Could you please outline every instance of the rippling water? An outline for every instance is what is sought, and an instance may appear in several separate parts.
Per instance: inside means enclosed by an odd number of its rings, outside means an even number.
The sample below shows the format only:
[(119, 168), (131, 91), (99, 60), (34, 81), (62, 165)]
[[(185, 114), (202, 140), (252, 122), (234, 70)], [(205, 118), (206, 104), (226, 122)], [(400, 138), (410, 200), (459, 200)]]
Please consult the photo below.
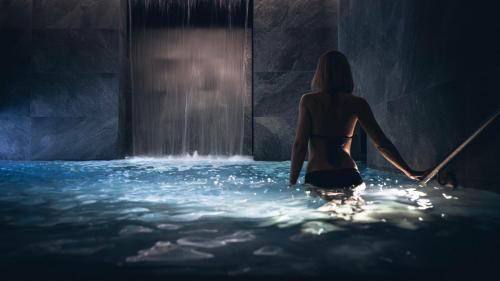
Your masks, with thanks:
[(68, 270), (86, 275), (82, 263), (110, 274), (117, 268), (128, 274), (153, 276), (203, 274), (222, 276), (287, 275), (320, 276), (326, 274), (384, 274), (417, 269), (421, 272), (467, 272), (471, 270), (482, 272), (499, 264), (497, 235), (500, 228), (500, 195), (491, 192), (461, 188), (453, 190), (433, 184), (421, 187), (397, 175), (359, 167), (366, 184), (351, 194), (334, 194), (310, 189), (301, 184), (291, 187), (287, 186), (289, 162), (256, 162), (243, 158), (219, 159), (155, 159), (133, 158), (124, 160), (85, 162), (0, 162), (0, 226), (2, 230), (0, 245), (2, 270), (21, 276), (28, 274), (23, 268), (34, 268), (30, 273), (43, 272), (51, 265), (53, 274), (66, 274)]

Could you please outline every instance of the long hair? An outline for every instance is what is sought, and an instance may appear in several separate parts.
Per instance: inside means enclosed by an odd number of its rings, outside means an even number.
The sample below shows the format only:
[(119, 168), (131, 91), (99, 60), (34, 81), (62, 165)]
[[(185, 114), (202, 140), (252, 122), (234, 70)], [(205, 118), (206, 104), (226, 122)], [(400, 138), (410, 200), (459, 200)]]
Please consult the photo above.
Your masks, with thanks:
[(354, 85), (351, 69), (347, 58), (339, 51), (332, 50), (323, 54), (319, 59), (316, 71), (311, 83), (311, 87), (313, 91), (320, 91), (330, 93), (335, 97), (338, 92), (345, 92), (352, 93)]

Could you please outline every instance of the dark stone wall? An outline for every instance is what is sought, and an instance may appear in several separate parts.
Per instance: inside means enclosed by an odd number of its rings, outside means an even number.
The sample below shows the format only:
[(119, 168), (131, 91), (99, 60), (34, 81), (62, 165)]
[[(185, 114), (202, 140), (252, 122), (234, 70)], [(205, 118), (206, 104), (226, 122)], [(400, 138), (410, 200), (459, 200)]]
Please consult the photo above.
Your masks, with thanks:
[[(411, 165), (418, 169), (433, 166), (476, 129), (500, 105), (496, 81), (500, 68), (500, 30), (497, 18), (498, 5), (493, 0), (473, 6), (470, 1), (456, 0), (383, 1), (379, 0), (254, 0), (253, 47), (253, 153), (256, 160), (288, 160), (294, 135), (298, 103), (301, 95), (309, 90), (309, 85), (319, 55), (330, 49), (339, 49), (347, 55), (352, 65), (356, 83), (356, 93), (369, 101), (382, 127)], [(130, 93), (126, 36), (127, 0), (0, 0), (0, 147), (0, 159), (109, 159), (122, 157), (127, 146), (130, 105)], [(465, 185), (488, 187), (499, 183), (498, 164), (498, 120), (449, 165), (448, 169), (454, 171)], [(388, 170), (388, 165), (370, 144), (368, 150), (368, 165)], [(359, 139), (353, 151), (354, 155), (363, 149)]]
[[(339, 49), (347, 55), (352, 65), (356, 84), (355, 92), (368, 100), (382, 128), (412, 166), (418, 169), (428, 168), (435, 165), (478, 128), (485, 119), (500, 107), (500, 100), (496, 82), (500, 68), (500, 31), (497, 13), (500, 9), (496, 1), (484, 1), (480, 4), (459, 0), (380, 1), (376, 0), (340, 0)], [(497, 159), (499, 154), (499, 120), (465, 149), (446, 169), (456, 173), (461, 183), (466, 186), (492, 188), (500, 182), (499, 166)], [(372, 167), (388, 169), (389, 165), (370, 144), (367, 151), (368, 165)]]
[(326, 51), (337, 48), (337, 0), (254, 0), (254, 40), (253, 47), (254, 57), (253, 66), (254, 142), (253, 151), (255, 160), (290, 160), (291, 147), (294, 137), (298, 105), (301, 95), (309, 91), (311, 81), (319, 56)]
[(121, 157), (123, 148), (123, 113), (120, 109), (122, 101), (121, 94), (125, 87), (124, 79), (121, 75), (126, 65), (126, 1), (122, 0), (0, 0), (0, 36), (2, 40), (0, 57), (0, 159), (28, 159), (41, 160), (64, 159), (70, 160), (107, 159)]

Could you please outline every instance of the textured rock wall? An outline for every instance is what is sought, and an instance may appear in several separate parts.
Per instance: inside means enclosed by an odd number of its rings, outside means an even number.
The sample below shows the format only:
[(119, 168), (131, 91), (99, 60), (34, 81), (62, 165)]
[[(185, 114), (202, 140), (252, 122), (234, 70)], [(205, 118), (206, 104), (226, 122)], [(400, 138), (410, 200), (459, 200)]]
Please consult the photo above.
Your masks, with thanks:
[[(340, 0), (339, 49), (347, 55), (352, 65), (356, 83), (356, 92), (367, 99), (383, 129), (414, 168), (426, 168), (435, 165), (474, 131), (492, 113), (500, 107), (499, 93), (495, 83), (500, 69), (500, 29), (496, 13), (500, 10), (496, 1), (486, 1), (479, 5), (469, 1), (455, 0), (384, 1), (374, 0)], [(464, 186), (496, 187), (500, 181), (498, 158), (499, 152), (499, 119), (496, 124), (487, 130), (446, 168), (455, 172)], [(368, 147), (368, 166), (386, 169), (390, 167), (370, 143)]]
[(291, 147), (294, 136), (298, 105), (301, 95), (307, 92), (310, 88), (310, 84), (319, 56), (326, 51), (337, 48), (337, 0), (254, 0), (254, 43), (253, 47), (254, 55), (253, 69), (254, 101), (254, 159), (259, 160), (285, 160), (290, 159)]
[(0, 0), (0, 35), (2, 39), (0, 54), (2, 63), (0, 67), (0, 159), (30, 159), (41, 160), (64, 159), (78, 160), (91, 159), (110, 159), (120, 157), (122, 153), (123, 123), (120, 119), (124, 115), (119, 106), (123, 102), (120, 94), (125, 86), (121, 75), (125, 64), (126, 1), (120, 0)]

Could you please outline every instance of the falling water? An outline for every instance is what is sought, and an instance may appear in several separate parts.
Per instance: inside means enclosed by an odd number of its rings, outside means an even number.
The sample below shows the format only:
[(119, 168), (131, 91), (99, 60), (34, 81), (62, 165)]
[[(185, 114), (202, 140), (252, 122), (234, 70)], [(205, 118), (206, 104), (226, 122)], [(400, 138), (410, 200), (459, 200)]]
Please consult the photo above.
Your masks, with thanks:
[(131, 22), (130, 43), (132, 66), (132, 145), (133, 155), (180, 155), (197, 153), (203, 155), (235, 155), (248, 154), (251, 150), (251, 35), (249, 23), (250, 5), (249, 0), (132, 0), (130, 4), (130, 16)]

